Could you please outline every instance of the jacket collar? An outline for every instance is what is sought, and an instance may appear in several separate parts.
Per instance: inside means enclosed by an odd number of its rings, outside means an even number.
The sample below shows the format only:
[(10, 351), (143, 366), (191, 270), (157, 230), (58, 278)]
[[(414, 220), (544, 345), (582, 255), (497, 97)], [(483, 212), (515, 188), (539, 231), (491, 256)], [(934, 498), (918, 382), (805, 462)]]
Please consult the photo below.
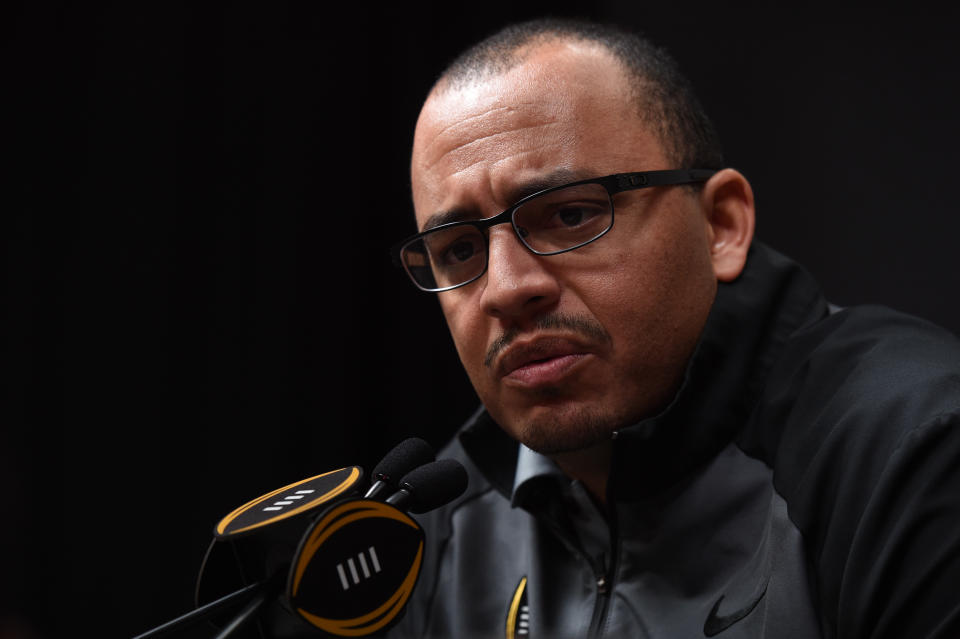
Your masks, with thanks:
[[(799, 265), (757, 241), (750, 249), (747, 265), (740, 277), (732, 283), (721, 283), (699, 343), (689, 363), (683, 383), (671, 403), (658, 414), (615, 433), (614, 460), (609, 483), (609, 498), (622, 502), (662, 492), (718, 453), (743, 427), (763, 387), (766, 375), (790, 334), (827, 314), (827, 306), (813, 278)], [(464, 449), (492, 485), (508, 498), (513, 498), (514, 488), (536, 477), (525, 470), (523, 478), (517, 476), (517, 443), (507, 436), (481, 407), (461, 430), (460, 439)]]

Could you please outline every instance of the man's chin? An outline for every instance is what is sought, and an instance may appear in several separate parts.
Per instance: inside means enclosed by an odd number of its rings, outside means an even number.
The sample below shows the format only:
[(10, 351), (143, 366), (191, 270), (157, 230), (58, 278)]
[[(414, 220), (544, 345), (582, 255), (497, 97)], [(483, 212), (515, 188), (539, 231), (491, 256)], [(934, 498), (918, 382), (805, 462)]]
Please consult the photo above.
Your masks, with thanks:
[(555, 408), (551, 410), (538, 411), (536, 414), (514, 423), (506, 429), (509, 434), (529, 448), (544, 455), (572, 452), (591, 448), (611, 438), (613, 432), (624, 425), (617, 416), (581, 407)]

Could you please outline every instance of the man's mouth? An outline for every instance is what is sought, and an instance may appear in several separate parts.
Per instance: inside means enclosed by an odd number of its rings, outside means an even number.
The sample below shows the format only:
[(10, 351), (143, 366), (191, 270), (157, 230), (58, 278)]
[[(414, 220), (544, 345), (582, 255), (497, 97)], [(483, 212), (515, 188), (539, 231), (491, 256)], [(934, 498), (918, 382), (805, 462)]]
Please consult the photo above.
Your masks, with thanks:
[(590, 355), (589, 350), (575, 341), (563, 338), (542, 338), (526, 343), (516, 343), (506, 350), (496, 364), (495, 369), (497, 376), (510, 384), (525, 387), (539, 386), (558, 382), (564, 377), (578, 364)]

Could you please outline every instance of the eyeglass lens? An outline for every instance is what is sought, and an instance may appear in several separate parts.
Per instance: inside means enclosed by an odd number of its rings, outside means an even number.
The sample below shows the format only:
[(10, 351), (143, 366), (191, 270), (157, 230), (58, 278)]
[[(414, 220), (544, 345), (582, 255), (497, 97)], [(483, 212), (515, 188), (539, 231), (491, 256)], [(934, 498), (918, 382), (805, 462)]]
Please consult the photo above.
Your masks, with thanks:
[[(548, 255), (566, 251), (586, 244), (600, 237), (611, 227), (613, 207), (609, 194), (602, 185), (594, 183), (567, 187), (549, 192), (526, 201), (515, 209), (512, 218), (515, 231), (526, 246), (537, 254)], [(420, 287), (430, 290), (439, 290), (468, 282), (483, 273), (487, 264), (487, 232), (470, 223), (446, 228), (439, 228), (407, 244), (400, 254), (407, 270)]]

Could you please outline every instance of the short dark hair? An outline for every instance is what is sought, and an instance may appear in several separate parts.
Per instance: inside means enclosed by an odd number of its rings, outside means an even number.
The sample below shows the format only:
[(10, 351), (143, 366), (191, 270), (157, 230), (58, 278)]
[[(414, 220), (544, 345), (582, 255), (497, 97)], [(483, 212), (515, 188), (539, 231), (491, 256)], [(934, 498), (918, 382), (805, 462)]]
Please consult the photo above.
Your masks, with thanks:
[(673, 56), (641, 35), (614, 25), (567, 18), (542, 18), (506, 26), (463, 52), (443, 71), (434, 86), (434, 91), (460, 87), (485, 78), (503, 73), (523, 62), (521, 49), (560, 39), (591, 42), (602, 46), (624, 65), (642, 118), (654, 127), (667, 153), (679, 168), (696, 168), (719, 169), (725, 166), (718, 136), (688, 80), (681, 72)]

